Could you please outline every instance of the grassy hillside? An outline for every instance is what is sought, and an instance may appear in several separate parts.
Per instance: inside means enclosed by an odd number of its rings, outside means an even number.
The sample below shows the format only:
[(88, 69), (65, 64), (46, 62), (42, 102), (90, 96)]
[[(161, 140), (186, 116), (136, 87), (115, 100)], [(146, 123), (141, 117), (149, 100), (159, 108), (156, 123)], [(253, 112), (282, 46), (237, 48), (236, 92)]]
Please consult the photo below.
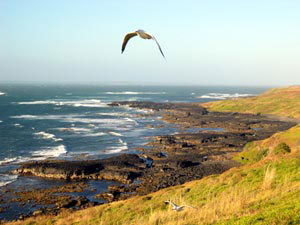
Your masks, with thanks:
[(230, 111), (246, 113), (255, 113), (270, 114), (287, 117), (292, 117), (300, 120), (300, 86), (292, 86), (285, 88), (275, 88), (268, 91), (258, 96), (249, 98), (220, 101), (213, 102), (202, 104), (206, 107), (213, 111)]
[[(119, 225), (123, 224), (146, 225), (170, 225), (227, 224), (300, 224), (300, 124), (286, 131), (280, 132), (265, 140), (248, 143), (242, 152), (235, 156), (236, 160), (244, 164), (240, 167), (231, 169), (220, 175), (214, 175), (182, 185), (164, 189), (146, 196), (136, 197), (123, 201), (116, 202), (75, 212), (66, 211), (54, 217), (42, 216), (35, 218), (30, 218), (25, 221), (16, 222), (11, 224), (86, 224)], [(263, 113), (300, 118), (300, 86), (287, 88), (273, 89), (257, 97), (235, 100), (224, 101), (205, 104), (213, 110), (224, 111), (234, 111), (252, 113)], [(194, 207), (178, 212), (173, 211), (170, 206), (163, 204), (169, 199), (179, 204), (184, 204)]]
[[(44, 216), (36, 218), (31, 218), (26, 221), (18, 222), (13, 224), (106, 224), (133, 224), (137, 225), (164, 224), (170, 225), (177, 224), (266, 224), (300, 224), (300, 142), (300, 126), (296, 126), (287, 131), (276, 134), (265, 140), (249, 144), (243, 153), (236, 158), (249, 157), (242, 154), (249, 151), (256, 154), (261, 150), (267, 148), (271, 149), (259, 160), (254, 160), (250, 158), (246, 165), (239, 168), (233, 168), (220, 175), (215, 175), (181, 185), (161, 190), (155, 193), (88, 209), (71, 213), (66, 211), (55, 217)], [(164, 204), (164, 201), (170, 199), (179, 204), (187, 204), (195, 208), (187, 208), (183, 211), (179, 212), (172, 211), (170, 207)], [(277, 154), (272, 152), (278, 144), (285, 142), (289, 146), (291, 151)]]
[(247, 143), (242, 152), (235, 156), (236, 160), (244, 164), (256, 162), (264, 158), (270, 158), (279, 155), (283, 155), (289, 153), (295, 153), (300, 152), (300, 124), (288, 130), (283, 132), (279, 132), (268, 138), (264, 140)]

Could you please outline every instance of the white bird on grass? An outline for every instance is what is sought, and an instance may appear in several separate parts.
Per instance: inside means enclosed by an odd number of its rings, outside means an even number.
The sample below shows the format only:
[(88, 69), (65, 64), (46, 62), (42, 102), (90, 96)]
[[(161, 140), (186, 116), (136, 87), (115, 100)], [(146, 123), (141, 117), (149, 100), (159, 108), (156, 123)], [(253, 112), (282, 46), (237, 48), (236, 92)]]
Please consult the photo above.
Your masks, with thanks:
[(194, 208), (194, 207), (186, 205), (179, 206), (173, 202), (169, 200), (164, 202), (167, 204), (171, 204), (172, 205), (172, 209), (175, 211), (181, 211), (185, 208), (184, 207)]
[(124, 38), (122, 46), (122, 50), (121, 53), (123, 53), (128, 42), (131, 38), (138, 35), (140, 38), (145, 39), (151, 39), (155, 41), (158, 46), (159, 49), (163, 57), (165, 58), (165, 57), (161, 48), (158, 42), (155, 37), (151, 35), (148, 32), (147, 34), (144, 30), (140, 30), (141, 29), (137, 30), (137, 31), (126, 34), (126, 36)]

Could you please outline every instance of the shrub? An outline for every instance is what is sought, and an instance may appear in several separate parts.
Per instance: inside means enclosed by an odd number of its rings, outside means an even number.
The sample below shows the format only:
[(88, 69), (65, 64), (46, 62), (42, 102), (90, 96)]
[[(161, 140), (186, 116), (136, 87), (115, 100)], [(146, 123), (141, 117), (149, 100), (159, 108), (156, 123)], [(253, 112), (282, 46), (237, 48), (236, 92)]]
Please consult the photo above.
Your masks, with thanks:
[(260, 150), (259, 150), (254, 158), (255, 161), (259, 161), (260, 160), (266, 156), (267, 156), (267, 155), (269, 151), (269, 150), (267, 147), (266, 149)]
[(290, 147), (285, 143), (283, 142), (279, 144), (274, 148), (273, 153), (273, 154), (277, 155), (279, 154), (283, 154), (290, 153), (291, 151)]

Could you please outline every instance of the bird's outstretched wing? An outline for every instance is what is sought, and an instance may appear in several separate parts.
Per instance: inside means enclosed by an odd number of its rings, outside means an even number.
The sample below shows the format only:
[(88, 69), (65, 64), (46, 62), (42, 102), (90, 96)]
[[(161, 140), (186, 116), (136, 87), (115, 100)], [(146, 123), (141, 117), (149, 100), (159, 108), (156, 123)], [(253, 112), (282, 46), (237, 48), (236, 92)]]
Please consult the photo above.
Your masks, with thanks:
[(183, 207), (186, 207), (195, 209), (195, 207), (187, 205), (183, 205)]
[(156, 43), (157, 44), (160, 51), (163, 57), (165, 58), (164, 54), (158, 42), (154, 36), (152, 36), (152, 38)]
[(166, 204), (172, 204), (170, 205), (178, 207), (178, 205), (177, 205), (173, 202), (170, 200), (165, 201)]
[(132, 33), (125, 34), (127, 35), (125, 36), (122, 44), (122, 48), (121, 53), (123, 53), (127, 44), (127, 43), (129, 40), (130, 39), (135, 36), (137, 36), (137, 33), (136, 32), (132, 32)]

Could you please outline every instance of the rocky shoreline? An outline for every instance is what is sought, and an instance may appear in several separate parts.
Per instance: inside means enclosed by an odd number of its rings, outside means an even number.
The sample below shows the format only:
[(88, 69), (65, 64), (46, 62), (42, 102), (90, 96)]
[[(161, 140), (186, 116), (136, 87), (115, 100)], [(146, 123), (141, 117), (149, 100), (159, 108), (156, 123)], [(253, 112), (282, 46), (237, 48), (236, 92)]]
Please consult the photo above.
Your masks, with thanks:
[[(279, 131), (285, 130), (295, 125), (295, 122), (279, 120), (261, 115), (233, 113), (210, 112), (205, 108), (196, 103), (164, 103), (142, 102), (113, 102), (111, 106), (127, 106), (142, 109), (148, 109), (162, 116), (162, 120), (177, 127), (181, 131), (174, 134), (154, 137), (144, 148), (138, 148), (140, 154), (124, 154), (100, 160), (66, 161), (50, 160), (38, 162), (30, 162), (22, 164), (19, 169), (13, 170), (14, 174), (36, 176), (45, 178), (71, 180), (78, 183), (81, 188), (75, 191), (84, 191), (85, 187), (82, 181), (89, 180), (108, 180), (117, 181), (122, 184), (110, 186), (107, 193), (96, 194), (96, 198), (104, 199), (109, 202), (137, 195), (143, 195), (167, 187), (185, 183), (185, 182), (201, 178), (208, 175), (221, 173), (233, 167), (240, 166), (237, 162), (232, 160), (232, 156), (237, 152), (241, 151), (244, 145), (250, 141), (261, 140), (266, 138)], [(48, 189), (42, 190), (37, 190), (39, 199), (45, 198), (45, 194), (53, 194), (50, 202), (39, 202), (43, 204), (57, 204), (52, 210), (37, 210), (31, 215), (36, 215), (44, 213), (57, 213), (62, 209), (75, 209), (92, 206), (97, 204), (86, 199), (63, 197), (57, 193), (73, 192), (75, 187), (69, 189), (67, 184), (63, 190), (57, 191)], [(30, 200), (39, 203), (38, 198), (26, 191), (14, 192), (19, 203), (28, 201), (28, 196), (31, 196)]]

